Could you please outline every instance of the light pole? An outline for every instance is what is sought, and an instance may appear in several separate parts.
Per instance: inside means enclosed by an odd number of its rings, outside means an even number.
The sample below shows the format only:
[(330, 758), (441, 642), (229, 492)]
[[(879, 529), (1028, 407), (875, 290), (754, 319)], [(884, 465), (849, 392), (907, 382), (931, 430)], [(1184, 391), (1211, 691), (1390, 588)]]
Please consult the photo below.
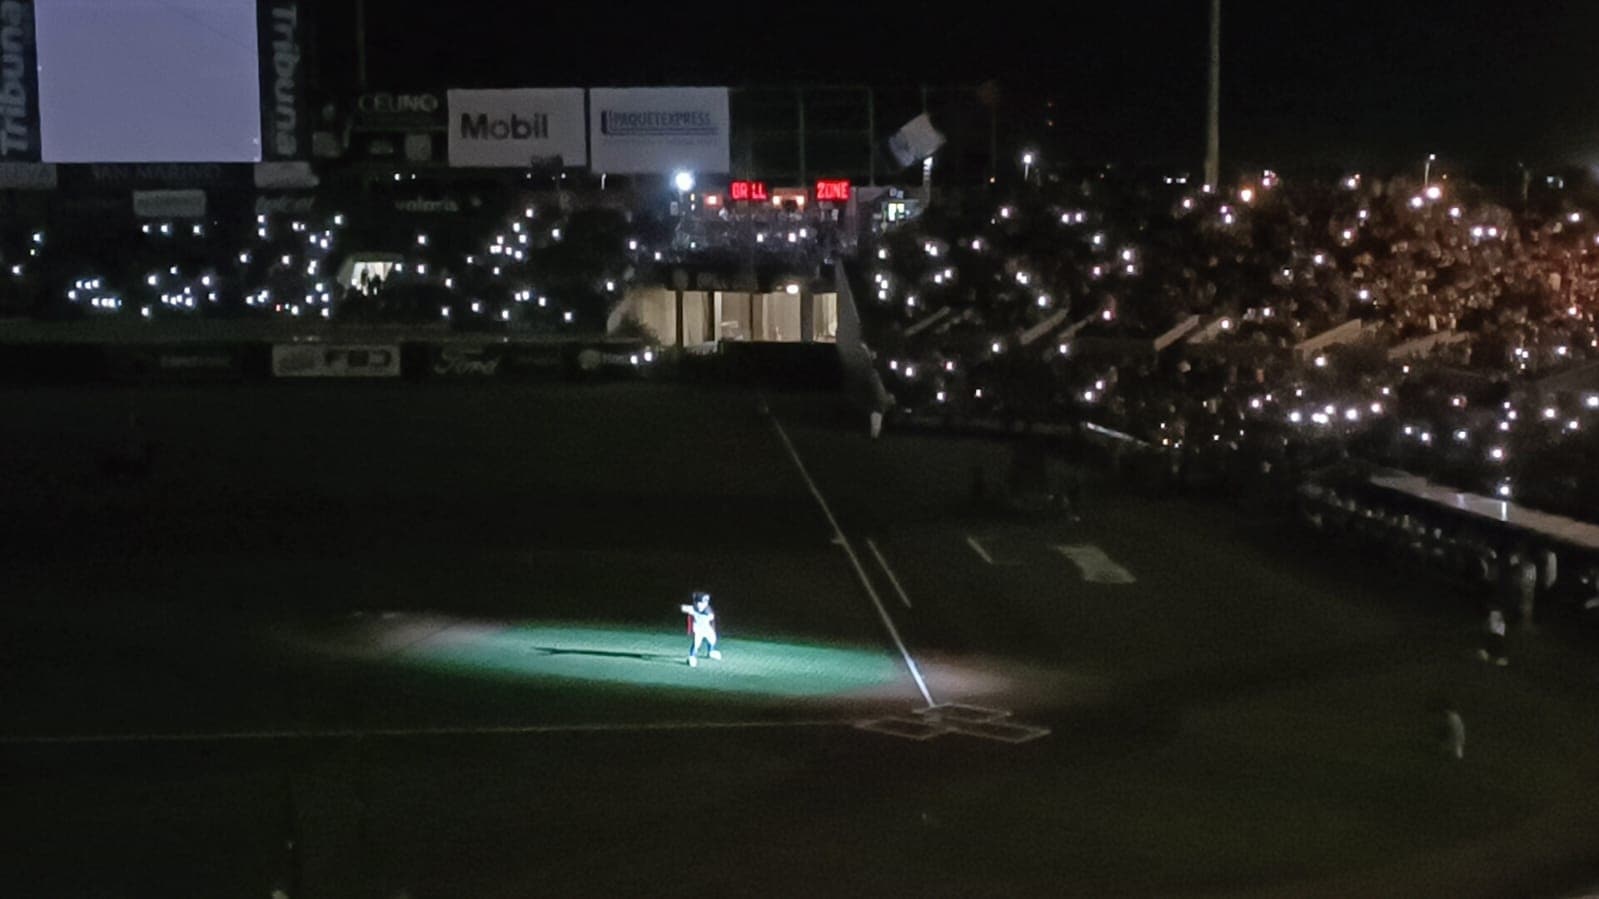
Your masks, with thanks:
[(1030, 178), (1031, 169), (1035, 161), (1035, 155), (1031, 150), (1023, 153), (1022, 160), (1024, 167), (1024, 183), (1028, 182)]
[(1430, 170), (1432, 163), (1436, 161), (1436, 154), (1430, 152), (1424, 164), (1424, 187), (1430, 186)]
[(1221, 28), (1221, 0), (1212, 0), (1210, 14), (1210, 44), (1205, 167), (1204, 171), (1205, 183), (1219, 190), (1219, 132)]

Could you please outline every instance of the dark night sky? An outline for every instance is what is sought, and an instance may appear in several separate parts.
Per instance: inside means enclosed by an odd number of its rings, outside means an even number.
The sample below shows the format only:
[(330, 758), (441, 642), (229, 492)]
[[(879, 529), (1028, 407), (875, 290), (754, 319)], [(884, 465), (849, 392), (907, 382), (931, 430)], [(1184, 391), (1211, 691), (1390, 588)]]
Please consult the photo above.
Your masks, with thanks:
[[(999, 77), (1012, 104), (1029, 95), (1055, 97), (1064, 131), (1060, 145), (1079, 158), (1137, 161), (1187, 160), (1201, 152), (1206, 0), (1127, 0), (1110, 3), (969, 4), (965, 20), (917, 10), (931, 4), (719, 2), (536, 4), (506, 0), (455, 0), (422, 4), (391, 0), (369, 0), (370, 71), (374, 88), (692, 83), (740, 85), (797, 82), (945, 83)], [(1599, 163), (1599, 3), (1534, 0), (1524, 3), (1285, 2), (1224, 0), (1224, 155), (1230, 165), (1400, 164), (1434, 151), (1460, 165), (1504, 166), (1515, 161)], [(328, 0), (323, 27), (325, 80), (336, 87), (353, 73), (353, 0)]]

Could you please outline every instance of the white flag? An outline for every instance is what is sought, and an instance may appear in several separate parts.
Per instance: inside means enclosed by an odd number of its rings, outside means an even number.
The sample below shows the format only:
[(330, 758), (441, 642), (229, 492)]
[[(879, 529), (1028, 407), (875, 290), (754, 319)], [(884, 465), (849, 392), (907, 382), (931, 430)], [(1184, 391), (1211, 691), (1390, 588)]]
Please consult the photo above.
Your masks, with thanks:
[(932, 155), (945, 142), (945, 138), (932, 124), (927, 114), (923, 113), (910, 121), (889, 139), (889, 150), (901, 167), (909, 166)]

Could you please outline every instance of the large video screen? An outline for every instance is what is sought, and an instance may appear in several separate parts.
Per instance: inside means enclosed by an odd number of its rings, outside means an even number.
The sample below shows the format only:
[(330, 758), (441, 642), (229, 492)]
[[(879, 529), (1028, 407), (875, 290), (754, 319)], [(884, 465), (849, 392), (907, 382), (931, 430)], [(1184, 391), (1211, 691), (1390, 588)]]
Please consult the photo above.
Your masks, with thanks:
[(38, 56), (42, 154), (46, 162), (252, 162), (261, 159), (261, 129), (256, 0), (48, 0), (35, 5)]

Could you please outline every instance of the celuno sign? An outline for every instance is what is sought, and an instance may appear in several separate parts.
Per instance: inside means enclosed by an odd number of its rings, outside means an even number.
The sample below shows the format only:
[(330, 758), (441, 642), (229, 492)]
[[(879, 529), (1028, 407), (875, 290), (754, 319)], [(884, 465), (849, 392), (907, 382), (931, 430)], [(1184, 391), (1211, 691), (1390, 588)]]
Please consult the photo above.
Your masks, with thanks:
[(452, 167), (526, 167), (558, 160), (565, 167), (583, 167), (588, 161), (584, 130), (584, 100), (582, 88), (479, 90), (448, 90), (448, 156)]
[(437, 130), (444, 125), (444, 103), (435, 92), (400, 93), (380, 91), (360, 95), (357, 99), (353, 125), (357, 130), (378, 131)]
[(681, 170), (699, 174), (720, 174), (730, 172), (728, 89), (724, 88), (596, 88), (590, 91), (590, 115), (591, 167), (597, 172), (623, 174), (668, 174)]

